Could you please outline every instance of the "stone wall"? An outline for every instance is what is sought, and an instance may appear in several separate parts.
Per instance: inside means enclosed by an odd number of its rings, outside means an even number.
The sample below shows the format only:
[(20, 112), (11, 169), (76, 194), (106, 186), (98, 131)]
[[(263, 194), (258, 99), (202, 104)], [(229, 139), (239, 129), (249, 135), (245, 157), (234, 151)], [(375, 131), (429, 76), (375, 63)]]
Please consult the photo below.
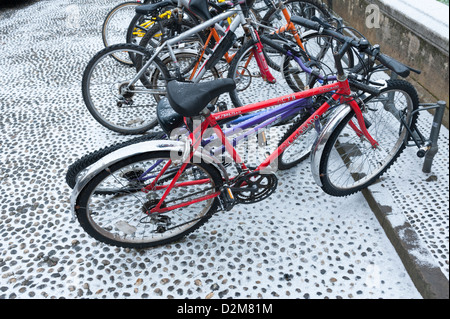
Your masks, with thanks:
[[(435, 102), (443, 99), (447, 104), (447, 109), (444, 118), (443, 123), (448, 129), (449, 125), (449, 115), (448, 111), (449, 101), (449, 47), (448, 40), (441, 36), (413, 17), (409, 16), (407, 12), (401, 12), (379, 0), (328, 0), (327, 4), (337, 15), (344, 19), (346, 24), (355, 28), (367, 37), (372, 44), (380, 44), (383, 53), (389, 55), (410, 66), (423, 71), (420, 75), (413, 73), (407, 79), (414, 84), (419, 93), (422, 102)], [(371, 11), (365, 12), (369, 5), (376, 5), (379, 10), (379, 28), (370, 23), (365, 23)]]

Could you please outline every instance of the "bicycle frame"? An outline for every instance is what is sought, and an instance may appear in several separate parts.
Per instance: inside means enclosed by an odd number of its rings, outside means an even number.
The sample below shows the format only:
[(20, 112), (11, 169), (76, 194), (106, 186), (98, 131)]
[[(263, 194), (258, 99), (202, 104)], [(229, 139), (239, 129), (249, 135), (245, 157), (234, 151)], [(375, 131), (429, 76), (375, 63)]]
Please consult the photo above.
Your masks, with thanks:
[(212, 194), (194, 199), (190, 201), (167, 207), (161, 207), (165, 199), (173, 187), (181, 187), (191, 185), (207, 183), (207, 180), (201, 180), (190, 182), (186, 182), (176, 183), (178, 178), (191, 160), (194, 155), (202, 144), (202, 136), (209, 127), (212, 127), (218, 138), (231, 158), (239, 167), (242, 172), (251, 172), (245, 164), (237, 152), (229, 141), (217, 122), (218, 120), (225, 119), (239, 115), (263, 109), (271, 106), (278, 105), (332, 92), (333, 94), (329, 101), (324, 103), (294, 132), (256, 168), (253, 172), (269, 169), (281, 153), (300, 136), (317, 120), (329, 109), (331, 101), (338, 101), (343, 104), (348, 103), (352, 110), (355, 112), (359, 128), (352, 121), (350, 125), (358, 136), (366, 138), (375, 149), (379, 145), (369, 134), (365, 125), (363, 116), (359, 106), (353, 98), (349, 95), (351, 91), (347, 80), (344, 80), (308, 90), (287, 95), (225, 111), (213, 114), (208, 111), (204, 111), (205, 120), (189, 135), (190, 149), (189, 153), (184, 156), (182, 164), (177, 173), (169, 185), (156, 185), (159, 177), (163, 175), (172, 163), (170, 159), (165, 166), (151, 184), (143, 188), (142, 191), (147, 192), (156, 189), (166, 189), (158, 204), (147, 213), (162, 213), (198, 202), (216, 197), (220, 195), (221, 191), (217, 191)]
[[(262, 50), (262, 45), (256, 31), (247, 22), (240, 5), (238, 3), (234, 8), (220, 14), (188, 30), (173, 38), (169, 39), (157, 48), (153, 53), (151, 58), (145, 63), (141, 69), (128, 84), (127, 91), (134, 92), (132, 88), (134, 84), (138, 81), (161, 51), (167, 48), (170, 58), (171, 58), (176, 69), (179, 69), (179, 67), (173, 47), (178, 43), (199, 32), (214, 25), (216, 27), (217, 23), (235, 15), (231, 23), (225, 31), (225, 34), (234, 33), (240, 25), (250, 30), (250, 35), (256, 42), (256, 48), (253, 48), (253, 55), (261, 72), (262, 77), (269, 82), (273, 83), (276, 81), (269, 69)], [(199, 82), (208, 69), (206, 66), (211, 59), (207, 58), (200, 67), (196, 63), (194, 70), (189, 79), (191, 81), (195, 83)], [(216, 44), (213, 50), (214, 53), (226, 37), (227, 36), (219, 37), (219, 36), (213, 27), (212, 33), (208, 39), (207, 43), (213, 35), (216, 40), (220, 39)], [(164, 93), (158, 90), (154, 93), (151, 89), (145, 92), (159, 94)], [(233, 58), (226, 55), (227, 59), (230, 60)], [(221, 27), (217, 25), (218, 28), (222, 29)], [(197, 61), (201, 61), (201, 58)]]
[[(144, 29), (149, 29), (156, 21), (156, 19), (151, 19), (147, 21), (146, 21), (138, 26), (140, 27), (136, 27), (136, 31), (133, 31), (133, 35), (139, 37), (143, 37), (145, 34), (145, 32), (141, 30)], [(172, 14), (172, 10), (168, 10), (158, 16), (159, 19), (163, 19), (165, 18), (170, 19)], [(157, 37), (162, 36), (159, 34), (157, 35), (154, 36)]]
[[(218, 15), (192, 28), (173, 38), (169, 39), (161, 45), (153, 52), (152, 56), (130, 82), (127, 88), (130, 90), (133, 85), (139, 80), (155, 58), (163, 49), (167, 48), (170, 56), (176, 67), (178, 67), (178, 63), (173, 48), (173, 46), (191, 36), (207, 28), (212, 26), (221, 21), (236, 14), (238, 15), (233, 20), (231, 24), (227, 29), (227, 33), (229, 31), (234, 32), (241, 24), (246, 26), (246, 21), (239, 4), (236, 7)], [(206, 60), (191, 80), (195, 83), (199, 82), (201, 78), (207, 70), (204, 67), (209, 59)], [(219, 45), (219, 43), (215, 46)]]
[(306, 51), (301, 40), (299, 33), (297, 30), (295, 26), (291, 21), (291, 17), (289, 12), (287, 9), (286, 5), (281, 1), (279, 2), (279, 6), (281, 9), (282, 13), (285, 18), (287, 22), (287, 24), (286, 25), (281, 27), (274, 32), (277, 33), (282, 33), (287, 31), (292, 33), (293, 36), (296, 42), (300, 47), (303, 51)]

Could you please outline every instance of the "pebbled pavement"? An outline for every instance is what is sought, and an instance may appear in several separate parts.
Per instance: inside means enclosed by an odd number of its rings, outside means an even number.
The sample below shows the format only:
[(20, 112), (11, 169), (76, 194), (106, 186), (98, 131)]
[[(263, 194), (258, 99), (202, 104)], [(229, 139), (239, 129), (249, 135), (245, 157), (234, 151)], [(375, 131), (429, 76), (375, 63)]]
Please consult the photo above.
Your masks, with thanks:
[[(86, 153), (127, 138), (106, 130), (93, 120), (83, 104), (80, 88), (81, 75), (87, 62), (102, 46), (100, 30), (105, 15), (118, 1), (34, 1), (17, 8), (0, 8), (0, 45), (2, 51), (0, 85), (1, 116), (0, 127), (0, 237), (0, 298), (301, 298), (332, 299), (376, 298), (395, 299), (446, 298), (441, 289), (446, 279), (448, 299), (448, 155), (448, 129), (441, 130), (441, 148), (435, 160), (432, 174), (421, 173), (421, 160), (416, 157), (413, 150), (405, 152), (394, 168), (366, 192), (350, 196), (343, 201), (326, 195), (312, 181), (307, 162), (279, 174), (279, 188), (271, 199), (254, 205), (237, 207), (227, 214), (218, 214), (193, 235), (176, 243), (149, 250), (120, 249), (98, 243), (85, 234), (77, 222), (71, 220), (68, 208), (70, 190), (63, 181), (67, 166)], [(276, 142), (280, 132), (271, 132), (269, 138)]]

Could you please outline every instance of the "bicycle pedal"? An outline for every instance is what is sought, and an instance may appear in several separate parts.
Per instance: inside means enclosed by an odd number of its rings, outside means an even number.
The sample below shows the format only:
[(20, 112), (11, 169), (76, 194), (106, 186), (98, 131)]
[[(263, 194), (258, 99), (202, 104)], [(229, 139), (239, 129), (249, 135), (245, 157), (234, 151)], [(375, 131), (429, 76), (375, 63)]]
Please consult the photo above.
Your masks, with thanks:
[(224, 186), (221, 190), (221, 195), (220, 197), (223, 210), (228, 211), (232, 209), (236, 203), (236, 201), (233, 193), (230, 187), (226, 186)]
[(260, 147), (263, 147), (268, 145), (266, 135), (264, 131), (260, 131), (259, 133), (258, 131), (257, 137), (258, 143)]

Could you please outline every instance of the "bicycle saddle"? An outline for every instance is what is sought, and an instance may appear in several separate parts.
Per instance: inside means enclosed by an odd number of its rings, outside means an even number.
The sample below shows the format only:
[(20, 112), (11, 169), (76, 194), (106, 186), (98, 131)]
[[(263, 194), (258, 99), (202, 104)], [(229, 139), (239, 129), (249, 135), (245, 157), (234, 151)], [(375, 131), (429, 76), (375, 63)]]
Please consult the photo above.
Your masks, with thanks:
[(157, 3), (153, 3), (142, 5), (137, 6), (135, 10), (137, 14), (143, 14), (145, 15), (150, 14), (155, 11), (159, 9), (168, 5), (176, 5), (176, 1), (172, 0), (166, 0)]
[(206, 0), (190, 0), (189, 3), (189, 10), (191, 11), (200, 18), (205, 21), (211, 19), (212, 17), (211, 13), (209, 11), (208, 1)]
[(167, 86), (167, 97), (172, 108), (179, 114), (185, 117), (190, 117), (199, 115), (202, 110), (206, 107), (209, 102), (223, 93), (229, 92), (237, 87), (233, 79), (224, 78), (208, 82), (194, 83), (170, 81)]

